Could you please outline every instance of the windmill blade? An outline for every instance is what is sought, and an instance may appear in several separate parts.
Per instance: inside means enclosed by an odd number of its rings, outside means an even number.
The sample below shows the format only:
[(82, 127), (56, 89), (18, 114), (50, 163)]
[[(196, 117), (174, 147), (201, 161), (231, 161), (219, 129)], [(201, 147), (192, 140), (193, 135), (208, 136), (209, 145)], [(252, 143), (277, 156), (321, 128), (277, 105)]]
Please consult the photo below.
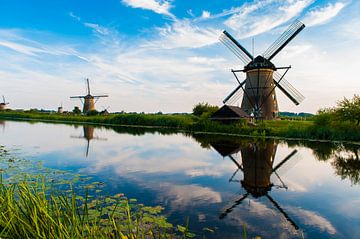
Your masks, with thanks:
[(219, 40), (231, 51), (246, 65), (253, 60), (253, 56), (239, 43), (226, 31), (224, 30), (222, 34), (220, 35)]
[(84, 98), (86, 96), (72, 96), (70, 97), (71, 99), (76, 98)]
[(243, 169), (242, 165), (238, 163), (236, 159), (230, 154), (229, 156), (228, 154), (228, 156), (238, 168), (239, 169), (242, 171), (243, 171)]
[(89, 96), (90, 94), (90, 87), (89, 80), (90, 79), (86, 78), (87, 86), (87, 90)]
[(277, 170), (290, 159), (298, 152), (295, 148), (291, 153), (287, 156), (279, 163), (274, 167), (272, 171), (275, 172)]
[(96, 98), (109, 97), (109, 95), (95, 95), (92, 97)]
[(219, 217), (219, 219), (222, 219), (226, 217), (227, 215), (228, 214), (238, 205), (245, 199), (248, 197), (249, 193), (247, 193), (245, 194), (233, 203), (233, 205), (229, 207), (222, 212)]
[(86, 157), (88, 157), (90, 145), (90, 140), (87, 140), (86, 153)]
[(243, 86), (246, 82), (246, 80), (245, 80), (239, 84), (223, 101), (224, 105), (225, 104), (229, 101), (232, 100), (230, 101), (234, 102), (234, 98), (236, 98), (236, 100), (235, 101), (241, 97), (242, 95), (242, 91), (239, 90), (242, 89)]
[(279, 73), (275, 72), (274, 72), (273, 76), (275, 85), (296, 105), (298, 105), (306, 98), (297, 90), (286, 80), (282, 77), (281, 77)]
[(270, 61), (270, 60), (280, 52), (296, 35), (305, 28), (305, 25), (301, 22), (297, 20), (292, 24), (291, 24), (288, 28), (272, 45), (263, 53), (263, 57)]
[(288, 215), (280, 206), (270, 195), (266, 194), (266, 196), (270, 201), (279, 211), (293, 227), (297, 230), (300, 228), (297, 225)]

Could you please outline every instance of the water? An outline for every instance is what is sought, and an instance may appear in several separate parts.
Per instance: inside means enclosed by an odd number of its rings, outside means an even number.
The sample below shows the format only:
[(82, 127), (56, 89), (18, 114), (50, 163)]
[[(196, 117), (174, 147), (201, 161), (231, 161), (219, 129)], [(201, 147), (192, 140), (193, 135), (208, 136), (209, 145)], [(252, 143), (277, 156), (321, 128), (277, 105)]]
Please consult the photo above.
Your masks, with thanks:
[[(150, 129), (132, 128), (119, 128), (111, 129), (55, 124), (33, 123), (7, 121), (0, 124), (0, 145), (4, 145), (9, 149), (21, 149), (19, 155), (32, 160), (42, 160), (44, 166), (90, 176), (96, 180), (106, 183), (102, 193), (113, 194), (122, 193), (147, 205), (162, 205), (165, 209), (164, 213), (172, 224), (183, 224), (189, 217), (191, 229), (200, 235), (205, 233), (208, 238), (242, 238), (245, 223), (248, 239), (257, 236), (264, 238), (302, 238), (302, 234), (307, 238), (360, 238), (360, 171), (359, 146), (318, 143), (306, 143), (278, 141), (255, 142), (251, 139), (237, 139), (226, 137), (213, 137), (202, 135), (185, 135), (180, 133), (160, 132)], [(207, 233), (203, 228), (215, 229), (215, 233)]]

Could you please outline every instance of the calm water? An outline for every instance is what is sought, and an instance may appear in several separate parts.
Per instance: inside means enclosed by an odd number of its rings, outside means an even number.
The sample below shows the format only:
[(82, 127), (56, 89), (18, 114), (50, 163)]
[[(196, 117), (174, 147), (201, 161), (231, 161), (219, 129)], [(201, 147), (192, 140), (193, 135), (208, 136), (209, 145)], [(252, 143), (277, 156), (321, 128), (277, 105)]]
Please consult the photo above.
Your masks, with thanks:
[(245, 223), (249, 238), (259, 235), (263, 238), (301, 238), (302, 232), (305, 238), (360, 238), (360, 171), (359, 146), (346, 146), (315, 143), (302, 144), (294, 142), (275, 141), (257, 142), (247, 139), (231, 139), (227, 137), (218, 138), (201, 135), (172, 134), (165, 132), (146, 131), (139, 128), (133, 130), (124, 128), (109, 129), (55, 124), (12, 122), (0, 122), (0, 144), (10, 149), (21, 149), (20, 155), (33, 160), (42, 160), (44, 166), (83, 174), (105, 183), (104, 191), (109, 194), (123, 193), (131, 198), (137, 198), (139, 202), (149, 205), (161, 205), (165, 207), (165, 214), (173, 224), (182, 224), (189, 217), (192, 230), (202, 235), (204, 226), (216, 230), (213, 234), (206, 233), (208, 238), (241, 238)]

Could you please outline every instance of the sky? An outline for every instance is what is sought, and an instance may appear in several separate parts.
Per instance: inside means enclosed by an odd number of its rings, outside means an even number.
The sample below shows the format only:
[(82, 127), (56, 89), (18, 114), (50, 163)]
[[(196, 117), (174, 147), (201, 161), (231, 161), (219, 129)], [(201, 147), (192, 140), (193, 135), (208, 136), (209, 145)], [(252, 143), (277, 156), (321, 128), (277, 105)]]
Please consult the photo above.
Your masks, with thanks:
[[(238, 85), (230, 69), (243, 69), (242, 62), (219, 41), (220, 32), (227, 29), (243, 46), (256, 55), (261, 55), (296, 18), (305, 23), (305, 29), (282, 50), (272, 61), (276, 66), (293, 66), (285, 78), (306, 97), (297, 107), (278, 90), (277, 94), (280, 111), (303, 112), (315, 113), (318, 109), (333, 106), (344, 97), (350, 98), (360, 92), (360, 79), (356, 76), (360, 66), (360, 1), (354, 0), (264, 0), (260, 1), (220, 0), (108, 0), (104, 1), (86, 0), (0, 0), (0, 95), (4, 95), (11, 109), (22, 108), (55, 109), (62, 104), (65, 110), (72, 110), (74, 106), (81, 106), (81, 102), (75, 99), (70, 100), (69, 96), (86, 94), (85, 79), (89, 78), (93, 94), (109, 94), (109, 98), (102, 98), (95, 104), (98, 110), (109, 107), (109, 111), (144, 112), (191, 112), (194, 105), (200, 102), (221, 106), (223, 99)], [(239, 74), (241, 80), (246, 76)]]

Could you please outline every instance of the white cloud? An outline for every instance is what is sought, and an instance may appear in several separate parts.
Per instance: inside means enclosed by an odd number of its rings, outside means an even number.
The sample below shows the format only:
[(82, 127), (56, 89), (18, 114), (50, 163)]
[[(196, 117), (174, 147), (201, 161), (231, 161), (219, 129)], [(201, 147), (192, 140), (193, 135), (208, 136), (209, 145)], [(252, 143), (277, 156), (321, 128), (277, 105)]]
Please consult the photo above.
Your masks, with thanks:
[(171, 204), (171, 208), (178, 210), (182, 208), (187, 208), (195, 205), (204, 204), (221, 203), (222, 199), (220, 193), (215, 191), (208, 187), (204, 187), (196, 185), (176, 185), (167, 183), (163, 183), (159, 185), (162, 192), (163, 190), (163, 195), (161, 195), (167, 199), (162, 201), (167, 201), (170, 199)]
[(199, 27), (186, 20), (181, 21), (177, 21), (172, 24), (162, 28), (158, 28), (159, 36), (159, 40), (152, 41), (152, 45), (158, 47), (167, 49), (176, 48), (198, 48), (210, 45), (218, 42), (218, 37), (221, 33), (220, 29), (218, 29), (207, 27)]
[(208, 11), (203, 11), (201, 17), (207, 19), (205, 18), (209, 18), (211, 15), (212, 14)]
[(272, 1), (258, 1), (251, 5), (245, 4), (239, 9), (224, 22), (224, 24), (234, 30), (239, 38), (245, 38), (257, 35), (265, 32), (281, 25), (298, 16), (302, 13), (305, 8), (312, 4), (314, 0), (300, 0), (276, 1)]
[(295, 214), (299, 219), (297, 220), (302, 220), (305, 225), (309, 225), (317, 228), (321, 230), (321, 231), (325, 231), (332, 235), (337, 233), (335, 232), (337, 232), (335, 228), (330, 221), (318, 214), (312, 211), (307, 210), (299, 208), (291, 207), (285, 209), (293, 214)]
[(303, 21), (308, 26), (314, 26), (324, 24), (331, 20), (332, 18), (336, 17), (341, 10), (346, 6), (346, 4), (342, 2), (338, 2), (334, 4), (330, 3), (326, 6), (322, 8), (316, 9), (309, 12), (305, 17)]
[(170, 8), (172, 7), (169, 1), (151, 0), (122, 0), (122, 3), (126, 5), (127, 6), (134, 8), (139, 8), (153, 11), (156, 13), (169, 16), (173, 18), (175, 18), (175, 16), (169, 12)]

